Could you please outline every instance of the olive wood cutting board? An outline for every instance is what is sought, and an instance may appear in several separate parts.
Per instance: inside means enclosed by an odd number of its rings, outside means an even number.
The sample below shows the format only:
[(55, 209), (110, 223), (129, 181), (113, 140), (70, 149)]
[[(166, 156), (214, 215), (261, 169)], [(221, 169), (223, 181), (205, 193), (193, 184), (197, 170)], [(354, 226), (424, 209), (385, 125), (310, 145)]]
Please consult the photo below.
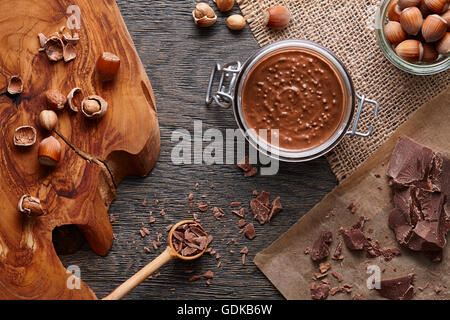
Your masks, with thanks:
[[(0, 115), (1, 119), (0, 148), (0, 299), (96, 299), (94, 292), (82, 281), (79, 289), (66, 285), (72, 276), (61, 263), (52, 244), (52, 231), (56, 226), (75, 225), (81, 230), (93, 251), (100, 255), (106, 255), (112, 243), (113, 235), (107, 212), (115, 196), (115, 188), (127, 174), (144, 176), (153, 168), (159, 155), (160, 139), (155, 100), (151, 86), (116, 3), (112, 0), (50, 0), (46, 1), (13, 0), (0, 2)], [(62, 159), (55, 168), (47, 168), (39, 164), (37, 154), (39, 142), (50, 134), (40, 129), (38, 119), (40, 111), (47, 108), (43, 93), (49, 89), (58, 89), (65, 95), (74, 87), (80, 87), (84, 96), (96, 94), (104, 98), (109, 104), (106, 114), (101, 120), (88, 119), (68, 108), (58, 112), (59, 121), (54, 135), (62, 144)], [(39, 51), (38, 33), (49, 35), (59, 31), (61, 26), (79, 27), (80, 42), (75, 46), (77, 58), (70, 62), (50, 62), (45, 54)], [(108, 83), (101, 83), (95, 73), (95, 62), (102, 51), (113, 52), (121, 58), (121, 65), (116, 79)], [(36, 217), (28, 217), (18, 212), (18, 201), (26, 193), (39, 199), (47, 215)], [(13, 143), (14, 130), (21, 125), (33, 125), (37, 130), (37, 143), (30, 147), (16, 147)], [(9, 78), (17, 74), (23, 79), (24, 89), (22, 94), (14, 97), (6, 94)]]

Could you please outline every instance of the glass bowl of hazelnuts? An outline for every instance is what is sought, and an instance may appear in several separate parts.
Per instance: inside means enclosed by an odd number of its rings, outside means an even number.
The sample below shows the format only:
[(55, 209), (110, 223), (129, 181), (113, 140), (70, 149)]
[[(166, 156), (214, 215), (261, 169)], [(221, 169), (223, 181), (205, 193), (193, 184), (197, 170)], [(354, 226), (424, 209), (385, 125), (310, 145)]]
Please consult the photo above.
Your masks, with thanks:
[(394, 65), (405, 72), (418, 75), (429, 75), (439, 73), (450, 69), (450, 0), (384, 0), (377, 13), (376, 22), (376, 31), (378, 42), (385, 57)]

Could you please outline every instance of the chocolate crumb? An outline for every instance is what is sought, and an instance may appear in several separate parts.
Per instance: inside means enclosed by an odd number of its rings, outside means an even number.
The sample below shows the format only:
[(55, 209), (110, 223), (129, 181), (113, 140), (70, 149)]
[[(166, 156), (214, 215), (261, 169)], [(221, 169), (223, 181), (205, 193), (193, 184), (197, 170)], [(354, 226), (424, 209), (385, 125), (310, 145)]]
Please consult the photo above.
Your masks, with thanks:
[(242, 254), (248, 254), (248, 247), (246, 246), (242, 248), (240, 252)]
[(193, 275), (189, 278), (189, 282), (194, 282), (198, 280), (203, 276), (200, 275)]
[(116, 222), (115, 216), (112, 214), (111, 215), (110, 213), (109, 218), (110, 223), (112, 223)]
[(248, 238), (250, 240), (254, 239), (256, 235), (253, 223), (248, 223), (243, 229), (244, 236)]
[(232, 207), (237, 207), (241, 206), (241, 202), (235, 201), (233, 202), (231, 202), (230, 205)]
[(207, 279), (212, 279), (214, 277), (214, 273), (210, 270), (207, 270), (202, 276)]
[(357, 209), (355, 204), (352, 202), (352, 204), (351, 202), (347, 208), (350, 212), (350, 213), (355, 214)]
[(320, 283), (313, 282), (310, 286), (310, 290), (312, 299), (317, 300), (323, 300), (327, 298), (329, 294), (330, 290), (330, 286), (327, 284), (318, 284)]
[(246, 221), (244, 219), (240, 219), (238, 222), (238, 225), (241, 229), (244, 225), (245, 227)]
[(306, 256), (307, 255), (311, 252), (311, 249), (308, 247), (306, 247), (303, 252)]
[(333, 270), (334, 271), (331, 271), (332, 276), (336, 278), (338, 282), (342, 282), (343, 280), (343, 276), (339, 273), (338, 272)]
[(162, 216), (166, 216), (164, 215), (166, 214), (164, 209), (163, 208), (160, 212), (161, 217)]
[(331, 264), (329, 263), (320, 263), (319, 265), (319, 269), (321, 273), (325, 273), (331, 268)]
[(207, 211), (209, 207), (209, 203), (198, 202), (197, 204), (197, 208), (202, 212), (206, 212)]

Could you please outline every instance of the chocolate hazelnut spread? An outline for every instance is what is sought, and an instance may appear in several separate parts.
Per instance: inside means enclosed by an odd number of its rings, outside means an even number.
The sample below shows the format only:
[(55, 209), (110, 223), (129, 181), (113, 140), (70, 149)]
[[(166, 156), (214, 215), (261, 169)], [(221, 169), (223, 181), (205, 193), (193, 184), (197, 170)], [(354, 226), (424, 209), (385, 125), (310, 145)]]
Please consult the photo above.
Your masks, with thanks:
[(322, 144), (334, 134), (341, 123), (343, 117), (345, 104), (347, 103), (342, 82), (335, 70), (325, 59), (308, 51), (296, 49), (280, 51), (265, 57), (252, 68), (244, 84), (242, 91), (242, 113), (248, 128), (257, 130), (268, 129), (267, 139), (270, 144), (271, 130), (279, 129), (279, 147), (291, 150), (306, 150)]

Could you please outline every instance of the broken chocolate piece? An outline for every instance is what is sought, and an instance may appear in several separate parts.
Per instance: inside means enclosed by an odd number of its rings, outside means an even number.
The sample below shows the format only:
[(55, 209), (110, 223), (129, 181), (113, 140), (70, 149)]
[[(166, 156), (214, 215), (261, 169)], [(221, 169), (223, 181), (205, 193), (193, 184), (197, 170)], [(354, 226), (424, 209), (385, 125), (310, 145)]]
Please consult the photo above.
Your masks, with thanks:
[(268, 222), (270, 222), (273, 216), (282, 210), (283, 208), (281, 204), (280, 197), (276, 197), (273, 201), (272, 204), (268, 219)]
[(317, 262), (322, 260), (329, 256), (330, 250), (329, 245), (332, 241), (332, 233), (329, 231), (322, 231), (319, 236), (314, 242), (312, 248), (310, 256), (313, 261)]
[(376, 289), (379, 294), (383, 297), (393, 300), (407, 300), (411, 299), (414, 295), (414, 278), (415, 274), (411, 273), (406, 276), (394, 279), (386, 280), (382, 280), (380, 283), (380, 289)]
[(257, 197), (256, 199), (252, 199), (250, 202), (250, 206), (253, 212), (254, 216), (254, 217), (261, 225), (267, 222), (271, 210), (260, 201), (259, 201)]
[(254, 165), (250, 164), (248, 156), (246, 156), (236, 165), (241, 169), (242, 169), (244, 173), (244, 177), (250, 177), (256, 175), (258, 171), (258, 168), (253, 166)]
[(323, 300), (327, 298), (329, 294), (330, 290), (330, 285), (326, 284), (313, 282), (312, 284), (311, 282), (310, 290), (312, 299), (317, 300)]
[(450, 196), (450, 158), (446, 157), (440, 153), (434, 152), (429, 148), (422, 145), (407, 137), (400, 137), (389, 162), (387, 173), (390, 179), (394, 194), (393, 200), (395, 208), (389, 214), (388, 226), (395, 232), (396, 240), (402, 245), (414, 251), (421, 251), (433, 261), (442, 261), (442, 250), (446, 244), (446, 235), (450, 228), (449, 220), (450, 216), (449, 204), (448, 200)]
[(344, 242), (346, 246), (349, 250), (363, 250), (365, 245), (367, 242), (367, 240), (363, 233), (362, 233), (360, 229), (351, 229), (349, 230), (341, 229), (340, 232), (343, 238)]
[(248, 223), (243, 229), (243, 234), (250, 240), (252, 240), (256, 235), (253, 223)]

